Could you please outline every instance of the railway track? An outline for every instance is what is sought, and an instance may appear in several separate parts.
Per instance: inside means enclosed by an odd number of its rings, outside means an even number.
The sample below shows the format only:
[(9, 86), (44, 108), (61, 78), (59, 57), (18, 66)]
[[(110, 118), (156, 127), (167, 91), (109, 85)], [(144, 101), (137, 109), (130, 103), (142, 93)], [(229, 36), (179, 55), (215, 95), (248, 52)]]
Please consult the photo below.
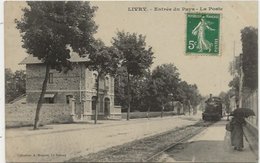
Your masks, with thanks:
[(118, 146), (107, 149), (103, 151), (97, 153), (93, 153), (83, 157), (80, 157), (69, 160), (68, 162), (122, 162), (120, 161), (129, 162), (151, 162), (156, 161), (156, 159), (162, 154), (173, 148), (179, 144), (183, 143), (201, 132), (209, 126), (215, 122), (206, 122), (200, 121), (193, 125), (187, 126), (169, 131), (164, 132), (156, 135), (138, 140)]
[(158, 157), (164, 153), (174, 148), (174, 147), (187, 141), (201, 132), (206, 129), (206, 127), (207, 127), (213, 124), (213, 122), (208, 122), (204, 124), (205, 127), (202, 127), (197, 130), (196, 131), (186, 135), (183, 138), (176, 142), (174, 142), (168, 146), (154, 154), (143, 160), (141, 161), (144, 162), (151, 162), (153, 161)]

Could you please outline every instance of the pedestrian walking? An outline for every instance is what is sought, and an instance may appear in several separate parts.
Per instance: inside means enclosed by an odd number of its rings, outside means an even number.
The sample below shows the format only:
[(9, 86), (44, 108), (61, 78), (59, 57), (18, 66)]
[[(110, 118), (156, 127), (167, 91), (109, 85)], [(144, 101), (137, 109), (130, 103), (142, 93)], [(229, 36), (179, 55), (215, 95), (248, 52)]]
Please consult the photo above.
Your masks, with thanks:
[(250, 116), (255, 116), (255, 114), (252, 109), (246, 108), (238, 108), (238, 106), (237, 105), (237, 109), (234, 110), (231, 114), (233, 117), (230, 123), (231, 139), (231, 145), (234, 146), (234, 149), (240, 151), (242, 151), (243, 147), (244, 147), (243, 142), (243, 127), (246, 123), (245, 118), (249, 117)]
[(242, 117), (238, 117), (234, 116), (230, 122), (231, 128), (231, 145), (234, 146), (234, 150), (242, 151), (243, 147), (244, 147), (243, 142), (243, 125), (247, 124), (246, 123), (244, 118)]

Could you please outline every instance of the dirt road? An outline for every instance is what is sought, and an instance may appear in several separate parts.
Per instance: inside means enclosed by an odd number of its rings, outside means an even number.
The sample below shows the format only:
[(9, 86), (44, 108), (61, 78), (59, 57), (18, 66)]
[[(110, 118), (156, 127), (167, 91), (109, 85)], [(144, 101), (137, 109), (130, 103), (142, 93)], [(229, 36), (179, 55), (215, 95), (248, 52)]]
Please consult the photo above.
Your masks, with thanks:
[(153, 118), (149, 120), (145, 119), (139, 119), (127, 121), (124, 120), (120, 121), (104, 121), (100, 124), (96, 125), (92, 124), (74, 124), (56, 125), (46, 126), (46, 130), (33, 131), (29, 128), (12, 129), (6, 130), (6, 160), (10, 162), (44, 162), (49, 161), (58, 162), (67, 160), (71, 158), (99, 151), (106, 148), (122, 144), (166, 131), (176, 128), (196, 123), (200, 118), (200, 116), (196, 117), (182, 116), (177, 117)]

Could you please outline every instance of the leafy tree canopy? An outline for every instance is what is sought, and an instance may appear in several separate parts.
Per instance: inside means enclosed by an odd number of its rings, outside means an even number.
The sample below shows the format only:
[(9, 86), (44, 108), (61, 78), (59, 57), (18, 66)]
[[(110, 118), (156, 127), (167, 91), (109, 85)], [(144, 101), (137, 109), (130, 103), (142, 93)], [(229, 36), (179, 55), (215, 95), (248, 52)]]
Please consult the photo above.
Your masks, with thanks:
[(148, 49), (146, 49), (146, 40), (145, 42), (146, 37), (142, 35), (138, 35), (135, 33), (131, 34), (127, 32), (127, 34), (123, 30), (122, 32), (118, 32), (116, 37), (114, 37), (112, 42), (115, 47), (121, 52), (122, 52), (123, 57), (122, 58), (122, 66), (124, 66), (127, 68), (127, 72), (132, 75), (136, 76), (137, 75), (142, 75), (146, 69), (150, 67), (150, 66), (153, 62), (153, 56), (152, 47), (148, 47)]
[(120, 54), (116, 48), (112, 47), (106, 47), (102, 41), (101, 40), (97, 40), (93, 45), (93, 54), (92, 52), (89, 56), (90, 61), (86, 64), (88, 64), (88, 68), (99, 73), (99, 75), (107, 75), (105, 74), (115, 75), (116, 72), (120, 65), (120, 58), (121, 58)]
[(153, 70), (152, 75), (153, 84), (156, 88), (156, 91), (154, 91), (157, 95), (157, 99), (163, 103), (167, 102), (169, 99), (170, 98), (169, 95), (170, 94), (176, 95), (177, 90), (180, 80), (178, 70), (173, 64), (164, 64), (159, 66), (158, 66)]
[(236, 76), (229, 82), (228, 86), (234, 91), (236, 96), (238, 96), (239, 92), (239, 78), (240, 77)]
[(58, 70), (61, 70), (62, 66), (66, 67), (70, 67), (70, 63), (68, 60), (70, 57), (70, 53), (69, 46), (76, 52), (82, 55), (87, 53), (91, 53), (92, 49), (91, 44), (94, 40), (93, 35), (96, 31), (97, 27), (93, 20), (94, 14), (97, 8), (95, 7), (90, 7), (89, 2), (83, 1), (39, 1), (35, 2), (31, 1), (27, 1), (28, 7), (23, 9), (24, 14), (21, 20), (15, 20), (17, 24), (17, 27), (20, 31), (22, 38), (23, 44), (23, 48), (27, 49), (27, 52), (32, 55), (45, 62), (45, 63), (54, 67)]
[(11, 70), (12, 69), (7, 68), (9, 69), (5, 69), (5, 102), (7, 103), (13, 100), (23, 94), (25, 94), (26, 88), (26, 75), (25, 70), (18, 70), (13, 73)]
[(245, 86), (253, 90), (254, 88), (255, 90), (258, 86), (258, 31), (256, 28), (250, 27), (246, 27), (241, 31), (242, 51), (242, 66), (244, 74), (244, 79), (243, 77), (244, 85)]

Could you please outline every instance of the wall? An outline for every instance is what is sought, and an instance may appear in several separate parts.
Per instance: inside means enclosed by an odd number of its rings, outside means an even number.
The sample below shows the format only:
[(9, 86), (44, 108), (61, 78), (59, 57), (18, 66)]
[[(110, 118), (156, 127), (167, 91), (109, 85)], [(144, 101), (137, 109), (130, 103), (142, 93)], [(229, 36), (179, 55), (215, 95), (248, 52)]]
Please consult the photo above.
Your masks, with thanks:
[(249, 108), (253, 110), (255, 114), (255, 116), (251, 116), (245, 119), (247, 123), (244, 128), (244, 133), (246, 138), (249, 143), (250, 147), (254, 153), (258, 156), (258, 90), (250, 91), (245, 88), (244, 88), (242, 100), (242, 107)]
[[(49, 73), (53, 73), (53, 83), (48, 83), (46, 92), (48, 93), (57, 92), (65, 94), (73, 93), (74, 94), (79, 94), (79, 90), (84, 90), (85, 88), (85, 81), (84, 79), (85, 75), (84, 70), (84, 65), (82, 64), (73, 64), (73, 70), (66, 72), (68, 73), (60, 72), (60, 73), (52, 68)], [(26, 65), (26, 92), (28, 96), (27, 101), (27, 103), (37, 103), (39, 95), (41, 91), (45, 73), (45, 66), (42, 64), (29, 64), (31, 65)], [(62, 103), (66, 100), (66, 96), (62, 96), (62, 97), (57, 96), (56, 103)]]
[[(6, 127), (14, 127), (29, 126), (33, 125), (34, 119), (35, 117), (36, 105), (31, 104), (31, 105), (22, 104), (18, 105), (6, 104), (5, 107), (5, 117)], [(40, 124), (62, 123), (67, 123), (72, 122), (71, 116), (70, 115), (71, 111), (69, 106), (68, 105), (56, 104), (55, 105), (51, 104), (43, 104), (43, 105), (40, 112)]]
[[(108, 94), (114, 94), (114, 78), (108, 75), (104, 76), (106, 77), (100, 77), (99, 86), (99, 88), (101, 91), (105, 90)], [(97, 76), (97, 72), (88, 70), (88, 69), (85, 70), (85, 74), (86, 80), (85, 79), (86, 90), (89, 91), (96, 91), (95, 82), (95, 76)]]
[(249, 116), (251, 117), (247, 118), (247, 121), (257, 128), (258, 126), (258, 90), (253, 90), (255, 91), (244, 91), (243, 98), (242, 107), (249, 108), (253, 110), (256, 116)]

